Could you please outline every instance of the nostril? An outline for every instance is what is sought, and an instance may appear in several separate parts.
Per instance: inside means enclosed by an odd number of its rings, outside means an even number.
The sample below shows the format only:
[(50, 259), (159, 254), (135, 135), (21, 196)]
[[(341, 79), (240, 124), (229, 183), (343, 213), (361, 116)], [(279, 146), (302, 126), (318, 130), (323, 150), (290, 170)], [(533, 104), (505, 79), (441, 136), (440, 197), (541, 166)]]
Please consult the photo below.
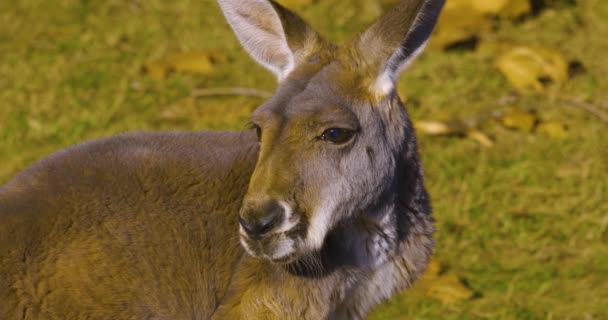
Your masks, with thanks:
[(241, 226), (246, 232), (246, 233), (250, 234), (254, 233), (255, 229), (256, 229), (255, 224), (252, 223), (247, 220), (243, 219), (244, 218), (239, 218), (239, 222)]
[(273, 210), (270, 214), (265, 217), (261, 219), (258, 225), (259, 232), (260, 234), (264, 234), (276, 227), (280, 219), (281, 214), (282, 213), (277, 210)]
[(282, 206), (271, 206), (273, 207), (268, 206), (263, 206), (260, 212), (264, 212), (266, 214), (257, 214), (253, 211), (249, 211), (247, 217), (240, 217), (239, 222), (242, 227), (249, 236), (253, 238), (258, 238), (266, 234), (278, 225), (282, 218), (283, 214)]

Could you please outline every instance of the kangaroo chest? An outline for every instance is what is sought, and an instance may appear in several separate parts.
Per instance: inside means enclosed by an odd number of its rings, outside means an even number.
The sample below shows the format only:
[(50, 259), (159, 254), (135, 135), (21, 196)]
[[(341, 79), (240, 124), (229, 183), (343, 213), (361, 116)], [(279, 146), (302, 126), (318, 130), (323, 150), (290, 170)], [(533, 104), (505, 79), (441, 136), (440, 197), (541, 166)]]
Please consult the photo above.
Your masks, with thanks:
[(392, 296), (395, 292), (409, 285), (410, 279), (405, 259), (396, 259), (388, 262), (373, 271), (368, 272), (340, 270), (320, 278), (309, 278), (290, 275), (287, 271), (269, 268), (262, 271), (249, 268), (252, 261), (243, 261), (241, 266), (234, 275), (228, 291), (212, 319), (309, 319), (313, 320), (324, 319), (362, 319), (372, 307)]

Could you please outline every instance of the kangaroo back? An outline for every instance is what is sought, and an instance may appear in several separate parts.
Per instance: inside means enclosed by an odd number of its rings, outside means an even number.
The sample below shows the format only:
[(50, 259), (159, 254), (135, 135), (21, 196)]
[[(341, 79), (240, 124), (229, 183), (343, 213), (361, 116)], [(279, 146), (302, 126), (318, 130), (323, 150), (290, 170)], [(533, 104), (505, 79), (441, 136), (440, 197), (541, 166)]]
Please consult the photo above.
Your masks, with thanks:
[(236, 215), (255, 161), (257, 145), (252, 134), (246, 133), (142, 133), (125, 135), (87, 143), (59, 152), (28, 169), (0, 189), (0, 292), (0, 319), (71, 319), (94, 318), (208, 319), (226, 289), (235, 263), (243, 252), (234, 234), (238, 221)]

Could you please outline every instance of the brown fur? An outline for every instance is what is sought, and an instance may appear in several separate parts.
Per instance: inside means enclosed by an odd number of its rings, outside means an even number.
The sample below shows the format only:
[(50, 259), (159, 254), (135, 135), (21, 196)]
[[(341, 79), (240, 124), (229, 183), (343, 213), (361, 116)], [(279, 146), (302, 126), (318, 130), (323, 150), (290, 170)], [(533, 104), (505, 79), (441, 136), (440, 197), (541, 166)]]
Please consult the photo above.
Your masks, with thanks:
[[(256, 110), (250, 119), (262, 134), (259, 143), (253, 129), (240, 132), (132, 133), (89, 142), (57, 152), (22, 172), (0, 189), (0, 319), (362, 319), (373, 307), (411, 285), (425, 269), (434, 244), (431, 211), (411, 122), (393, 87), (399, 71), (416, 56), (436, 22), (444, 0), (404, 0), (348, 46), (340, 48), (323, 40), (301, 18), (271, 0), (218, 0), (242, 44), (254, 58), (276, 74), (281, 82), (274, 96)], [(246, 218), (256, 222), (281, 209), (278, 219), (264, 235), (245, 230)], [(349, 129), (353, 136), (342, 145), (334, 144), (322, 137), (331, 128)]]
[(58, 153), (46, 159), (19, 175), (0, 190), (0, 318), (13, 319), (146, 319), (209, 319), (225, 292), (235, 267), (243, 252), (234, 233), (237, 228), (237, 212), (255, 162), (257, 144), (251, 132), (237, 133), (182, 133), (168, 134), (146, 133), (130, 134), (84, 144)]

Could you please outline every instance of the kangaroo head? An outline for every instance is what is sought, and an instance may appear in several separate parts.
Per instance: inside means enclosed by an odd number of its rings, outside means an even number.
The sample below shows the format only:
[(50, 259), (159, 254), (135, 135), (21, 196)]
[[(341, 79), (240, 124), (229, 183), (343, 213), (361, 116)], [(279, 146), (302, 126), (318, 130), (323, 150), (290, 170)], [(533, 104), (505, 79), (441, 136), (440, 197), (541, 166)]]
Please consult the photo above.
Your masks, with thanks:
[(410, 153), (412, 161), (416, 161), (415, 141), (407, 115), (395, 91), (395, 84), (401, 71), (422, 51), (431, 33), (445, 0), (403, 0), (368, 29), (345, 46), (338, 47), (324, 40), (298, 16), (271, 0), (218, 0), (222, 10), (243, 46), (253, 58), (277, 76), (279, 84), (276, 94), (253, 113), (251, 122), (258, 135), (260, 143), (259, 157), (240, 211), (240, 235), (242, 244), (250, 254), (279, 263), (290, 262), (322, 248), (328, 233), (340, 223), (359, 215), (373, 214), (388, 200), (397, 180), (396, 171), (403, 153)]

